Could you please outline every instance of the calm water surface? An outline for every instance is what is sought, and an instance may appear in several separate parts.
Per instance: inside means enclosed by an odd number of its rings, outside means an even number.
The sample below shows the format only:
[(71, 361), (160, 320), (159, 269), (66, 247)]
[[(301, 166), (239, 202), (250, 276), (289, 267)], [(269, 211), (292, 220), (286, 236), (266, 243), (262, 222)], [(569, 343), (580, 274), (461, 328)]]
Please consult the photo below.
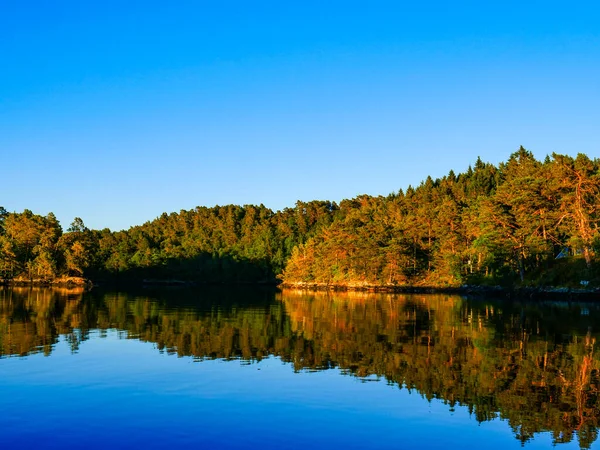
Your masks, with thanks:
[(5, 289), (0, 291), (0, 448), (59, 448), (70, 447), (141, 448), (332, 448), (521, 448), (600, 448), (596, 435), (600, 422), (600, 357), (596, 343), (600, 322), (599, 306), (567, 302), (538, 304), (465, 298), (445, 295), (311, 294), (294, 291), (276, 293), (251, 289), (169, 290), (123, 292), (29, 289)]

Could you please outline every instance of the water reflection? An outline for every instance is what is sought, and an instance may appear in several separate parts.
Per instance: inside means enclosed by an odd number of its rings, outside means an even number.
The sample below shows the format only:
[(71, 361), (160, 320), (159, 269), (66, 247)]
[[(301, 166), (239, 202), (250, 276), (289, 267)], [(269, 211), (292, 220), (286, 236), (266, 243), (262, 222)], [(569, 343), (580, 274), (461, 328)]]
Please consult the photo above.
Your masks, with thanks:
[(327, 294), (286, 291), (276, 294), (266, 291), (243, 290), (163, 291), (135, 293), (36, 289), (0, 290), (0, 357), (19, 356), (42, 352), (49, 356), (61, 336), (65, 336), (74, 352), (90, 337), (90, 331), (119, 330), (123, 338), (152, 342), (161, 351), (202, 360), (210, 358), (259, 360), (272, 354), (293, 365), (296, 370), (320, 370), (336, 367), (359, 377), (380, 377), (402, 389), (416, 390), (427, 399), (439, 398), (452, 409), (459, 405), (465, 405), (479, 422), (500, 417), (507, 420), (517, 438), (526, 443), (536, 432), (551, 431), (555, 443), (569, 442), (576, 437), (581, 448), (587, 448), (596, 440), (600, 414), (598, 399), (600, 383), (600, 363), (596, 341), (600, 320), (600, 310), (597, 306), (572, 303), (537, 304), (514, 302), (470, 300), (448, 295), (379, 295), (359, 293)]

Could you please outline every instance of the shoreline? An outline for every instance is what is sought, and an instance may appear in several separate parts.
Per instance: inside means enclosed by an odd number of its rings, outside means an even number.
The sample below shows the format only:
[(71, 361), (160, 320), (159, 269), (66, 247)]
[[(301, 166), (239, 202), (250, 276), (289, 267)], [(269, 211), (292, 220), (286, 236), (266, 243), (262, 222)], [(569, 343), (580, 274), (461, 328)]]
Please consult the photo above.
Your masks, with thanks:
[(294, 283), (258, 282), (231, 283), (187, 281), (174, 279), (163, 280), (151, 279), (103, 283), (80, 277), (62, 277), (53, 280), (25, 279), (0, 279), (0, 287), (43, 287), (54, 288), (65, 287), (69, 288), (78, 287), (89, 289), (96, 287), (139, 287), (143, 288), (162, 287), (173, 287), (192, 288), (204, 286), (253, 286), (260, 287), (271, 286), (278, 289), (293, 289), (312, 292), (361, 292), (384, 293), (429, 294), (451, 294), (478, 297), (491, 297), (513, 299), (548, 300), (557, 300), (574, 299), (594, 301), (600, 301), (600, 288), (586, 289), (563, 287), (542, 286), (538, 287), (513, 287), (474, 285), (449, 286), (405, 285), (372, 285), (364, 284), (344, 285), (298, 282)]
[(70, 288), (79, 287), (91, 289), (94, 285), (91, 280), (81, 277), (62, 277), (51, 280), (33, 279), (25, 279), (21, 278), (13, 279), (0, 279), (0, 286), (9, 287), (58, 287), (63, 288), (65, 287)]
[(381, 293), (443, 294), (453, 294), (477, 297), (484, 296), (538, 300), (561, 300), (574, 298), (600, 302), (600, 288), (590, 289), (578, 289), (574, 288), (545, 286), (535, 287), (511, 287), (476, 285), (448, 286), (421, 286), (409, 285), (393, 286), (353, 285), (329, 285), (314, 283), (284, 283), (277, 287), (311, 291), (329, 291), (338, 292), (351, 291)]

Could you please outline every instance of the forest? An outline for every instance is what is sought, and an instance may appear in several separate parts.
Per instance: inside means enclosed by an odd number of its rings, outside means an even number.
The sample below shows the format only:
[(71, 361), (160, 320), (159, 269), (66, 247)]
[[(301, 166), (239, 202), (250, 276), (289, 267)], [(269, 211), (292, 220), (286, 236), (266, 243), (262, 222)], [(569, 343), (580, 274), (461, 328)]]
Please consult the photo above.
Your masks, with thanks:
[(25, 282), (44, 283), (65, 277), (84, 277), (98, 283), (145, 282), (242, 283), (283, 283), (295, 286), (335, 286), (351, 288), (413, 286), (445, 287), (471, 285), (600, 287), (600, 273), (597, 254), (600, 250), (600, 160), (579, 153), (576, 157), (554, 154), (540, 161), (522, 147), (497, 166), (479, 159), (463, 173), (450, 172), (440, 179), (427, 178), (420, 185), (383, 196), (362, 195), (338, 202), (324, 201), (297, 202), (294, 206), (275, 212), (262, 205), (200, 207), (162, 215), (156, 219), (124, 231), (91, 230), (77, 217), (65, 232), (52, 212), (44, 216), (29, 211), (9, 212), (0, 207), (0, 279), (4, 282)]

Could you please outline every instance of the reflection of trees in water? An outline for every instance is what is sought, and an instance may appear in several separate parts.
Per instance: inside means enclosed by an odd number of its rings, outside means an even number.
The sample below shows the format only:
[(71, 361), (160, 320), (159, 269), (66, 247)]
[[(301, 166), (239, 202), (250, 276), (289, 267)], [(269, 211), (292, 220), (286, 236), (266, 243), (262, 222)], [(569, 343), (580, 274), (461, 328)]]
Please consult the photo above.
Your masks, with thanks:
[(277, 295), (277, 302), (270, 296), (226, 298), (220, 295), (179, 300), (177, 305), (161, 299), (121, 294), (94, 294), (72, 291), (15, 289), (0, 291), (0, 355), (24, 355), (36, 352), (50, 353), (59, 336), (65, 335), (74, 352), (92, 329), (123, 329), (128, 337), (154, 343), (161, 351), (198, 358), (239, 358), (255, 361), (273, 354), (293, 364), (296, 370), (337, 367), (359, 376), (377, 375), (400, 387), (415, 390), (428, 399), (438, 398), (451, 406), (466, 405), (479, 422), (498, 417), (506, 418), (519, 439), (526, 441), (538, 432), (550, 429), (556, 442), (571, 442), (576, 431), (581, 447), (586, 448), (596, 439), (599, 416), (600, 363), (594, 332), (600, 320), (597, 310), (587, 311), (584, 317), (577, 305), (549, 305), (467, 301), (455, 296), (437, 295), (311, 294), (289, 291)]
[(352, 299), (339, 295), (305, 295), (287, 294), (284, 301), (295, 332), (318, 344), (318, 349), (304, 360), (317, 367), (327, 360), (361, 375), (377, 374), (401, 386), (416, 390), (428, 399), (439, 398), (451, 405), (466, 405), (479, 421), (499, 416), (508, 420), (518, 438), (526, 442), (534, 433), (546, 430), (553, 431), (555, 442), (569, 442), (576, 430), (581, 447), (586, 448), (595, 440), (600, 414), (598, 402), (600, 364), (594, 336), (587, 328), (598, 323), (598, 319), (588, 317), (583, 325), (579, 307), (538, 306), (504, 303), (477, 303), (446, 296), (386, 296)]
[(46, 355), (50, 354), (60, 335), (65, 335), (75, 351), (81, 340), (85, 339), (81, 332), (90, 328), (89, 323), (93, 324), (95, 315), (92, 305), (81, 301), (83, 289), (14, 288), (12, 289), (0, 289), (0, 356), (9, 355), (25, 355), (42, 352)]

